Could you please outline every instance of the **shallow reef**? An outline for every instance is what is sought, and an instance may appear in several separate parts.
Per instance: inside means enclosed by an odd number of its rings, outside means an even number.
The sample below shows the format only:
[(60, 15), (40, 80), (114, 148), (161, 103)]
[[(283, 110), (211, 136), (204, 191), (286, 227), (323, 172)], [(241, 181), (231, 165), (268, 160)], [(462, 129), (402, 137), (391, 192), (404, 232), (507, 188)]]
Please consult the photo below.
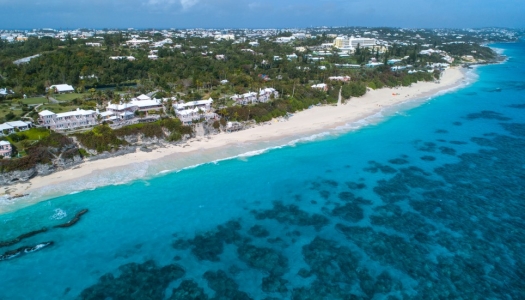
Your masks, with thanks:
[(329, 219), (321, 214), (309, 214), (304, 211), (299, 209), (298, 205), (286, 205), (279, 201), (275, 201), (273, 209), (262, 211), (253, 211), (256, 218), (260, 220), (265, 219), (274, 219), (279, 222), (288, 224), (292, 225), (307, 226), (312, 226), (319, 230), (321, 228), (329, 223)]
[[(477, 299), (525, 299), (525, 290), (522, 282), (525, 277), (525, 236), (520, 229), (525, 228), (525, 210), (523, 204), (525, 197), (525, 154), (525, 124), (500, 122), (504, 133), (487, 133), (467, 141), (482, 147), (477, 152), (457, 154), (455, 149), (420, 140), (412, 145), (420, 151), (436, 153), (413, 159), (400, 155), (385, 162), (370, 161), (364, 171), (374, 173), (375, 183), (350, 176), (343, 185), (329, 178), (319, 178), (314, 182), (305, 182), (305, 191), (295, 191), (273, 203), (270, 209), (253, 209), (241, 219), (232, 220), (205, 232), (197, 232), (189, 238), (175, 238), (172, 251), (181, 265), (158, 266), (152, 261), (122, 265), (117, 275), (105, 274), (97, 283), (81, 292), (80, 299), (210, 299)], [(510, 119), (496, 112), (486, 111), (469, 115), (468, 119), (488, 118), (500, 121)], [(202, 263), (203, 269), (191, 274), (183, 269), (187, 257)], [(442, 154), (455, 156), (454, 163), (432, 165)], [(257, 276), (252, 286), (243, 285), (243, 278)], [(462, 145), (467, 142), (449, 141), (454, 145)], [(229, 261), (220, 261), (227, 256)]]
[(162, 267), (158, 267), (155, 262), (150, 260), (141, 264), (133, 263), (126, 264), (119, 267), (120, 276), (116, 277), (110, 273), (103, 275), (96, 284), (86, 289), (80, 294), (79, 299), (112, 299), (116, 300), (133, 299), (163, 299), (165, 295), (165, 290), (170, 282), (182, 277), (185, 273), (184, 269), (177, 265), (169, 265)]
[(465, 116), (465, 119), (470, 120), (481, 119), (485, 119), (503, 121), (507, 121), (512, 119), (507, 117), (506, 118), (503, 114), (493, 111), (489, 111), (485, 110), (478, 113), (472, 113)]
[(370, 167), (366, 168), (364, 168), (364, 172), (365, 171), (373, 173), (381, 172), (385, 174), (392, 174), (396, 172), (396, 169), (392, 167), (387, 165), (381, 164), (375, 161), (369, 161)]

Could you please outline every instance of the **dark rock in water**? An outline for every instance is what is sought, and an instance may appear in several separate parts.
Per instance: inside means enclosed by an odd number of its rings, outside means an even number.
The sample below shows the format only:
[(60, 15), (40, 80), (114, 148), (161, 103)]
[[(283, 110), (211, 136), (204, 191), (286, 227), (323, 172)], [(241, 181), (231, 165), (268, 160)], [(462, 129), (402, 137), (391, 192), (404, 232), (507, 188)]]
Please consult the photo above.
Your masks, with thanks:
[(462, 124), (462, 122), (453, 122), (452, 124), (456, 126), (461, 126)]
[(340, 217), (345, 220), (352, 222), (357, 222), (364, 218), (364, 212), (362, 208), (356, 203), (351, 202), (353, 203), (347, 203), (343, 206), (339, 206), (333, 209), (332, 211), (332, 215)]
[(288, 281), (282, 278), (277, 277), (273, 276), (269, 276), (264, 278), (263, 279), (262, 284), (262, 288), (264, 292), (269, 293), (284, 293), (288, 292), (288, 288), (286, 286), (288, 283)]
[(435, 157), (431, 156), (422, 156), (421, 159), (425, 161), (435, 161), (436, 159)]
[(362, 189), (366, 188), (366, 185), (363, 183), (350, 182), (346, 182), (347, 187), (354, 190), (360, 189)]
[(434, 132), (438, 134), (443, 134), (448, 133), (448, 131), (443, 129), (439, 129)]
[(197, 283), (192, 280), (183, 280), (178, 288), (174, 288), (171, 296), (168, 300), (206, 300), (210, 298), (205, 293), (203, 288), (199, 287)]
[(23, 240), (24, 239), (31, 237), (37, 234), (42, 233), (47, 231), (47, 228), (44, 227), (44, 228), (26, 233), (19, 236), (11, 240), (0, 242), (0, 248), (3, 247), (5, 247), (13, 245)]
[(80, 211), (79, 211), (72, 220), (68, 221), (67, 223), (61, 224), (54, 226), (54, 228), (65, 228), (70, 227), (74, 225), (79, 221), (81, 216), (89, 211), (87, 210), (89, 209), (84, 209)]
[(419, 151), (430, 152), (435, 152), (436, 150), (437, 145), (435, 143), (431, 142), (426, 142), (422, 144), (424, 145), (418, 148)]
[(465, 119), (469, 120), (484, 119), (495, 120), (502, 121), (506, 121), (511, 120), (511, 118), (505, 117), (500, 113), (497, 112), (484, 110), (478, 113), (473, 113), (466, 116)]
[(309, 214), (299, 209), (299, 207), (295, 205), (285, 205), (279, 201), (274, 201), (274, 208), (270, 210), (255, 212), (255, 217), (260, 220), (261, 219), (274, 219), (280, 222), (293, 225), (306, 226), (314, 226), (318, 230), (329, 223), (329, 220), (325, 217), (319, 214)]
[(225, 272), (221, 270), (215, 272), (209, 271), (205, 272), (203, 277), (208, 281), (208, 285), (211, 289), (215, 291), (215, 295), (214, 299), (225, 299), (223, 300), (231, 299), (242, 300), (249, 299), (253, 299), (246, 293), (238, 290), (239, 286), (233, 279), (229, 278)]
[(303, 268), (301, 268), (298, 272), (297, 276), (298, 275), (304, 278), (306, 278), (310, 276), (311, 276), (310, 271), (307, 270)]
[(330, 194), (330, 192), (325, 190), (323, 190), (319, 192), (322, 198), (327, 199), (329, 198)]
[(0, 261), (8, 260), (12, 259), (21, 255), (32, 253), (40, 250), (46, 247), (53, 245), (55, 243), (52, 241), (48, 242), (45, 242), (38, 244), (34, 246), (25, 246), (14, 250), (6, 251), (4, 254), (0, 255)]
[(520, 109), (525, 109), (525, 104), (511, 104), (513, 105), (510, 105), (507, 107)]
[(311, 200), (310, 203), (313, 204), (317, 204), (318, 202), (314, 200)]
[(239, 247), (237, 251), (239, 258), (243, 261), (249, 266), (267, 272), (272, 275), (277, 276), (281, 275), (285, 273), (288, 267), (288, 262), (286, 258), (275, 250), (268, 248), (258, 247), (248, 244), (246, 244)]
[(461, 145), (468, 144), (467, 142), (459, 141), (450, 141), (451, 144), (457, 145)]
[(409, 161), (405, 159), (401, 158), (395, 158), (397, 159), (393, 159), (389, 160), (389, 163), (399, 165), (405, 164), (409, 163)]
[(260, 225), (255, 225), (249, 229), (248, 233), (253, 236), (261, 238), (267, 237), (270, 235), (269, 231)]
[(349, 249), (334, 241), (317, 237), (309, 244), (303, 246), (302, 252), (304, 257), (304, 261), (309, 265), (311, 271), (300, 271), (302, 277), (307, 277), (315, 274), (315, 281), (307, 287), (293, 289), (293, 299), (351, 299), (351, 295), (358, 278), (356, 270), (359, 270), (359, 257)]
[(428, 275), (424, 269), (418, 268), (412, 268), (411, 265), (423, 265), (426, 261), (426, 255), (428, 255), (428, 250), (416, 243), (411, 243), (400, 237), (386, 234), (382, 232), (375, 232), (371, 227), (351, 227), (340, 224), (336, 224), (336, 228), (346, 236), (350, 240), (357, 244), (373, 259), (385, 264), (391, 265), (405, 272), (414, 278), (418, 278), (424, 275)]
[(216, 230), (211, 231), (196, 235), (193, 239), (187, 240), (179, 239), (173, 243), (173, 247), (177, 249), (182, 249), (191, 248), (191, 252), (200, 260), (219, 261), (219, 255), (222, 254), (224, 247), (224, 243), (231, 244), (241, 241), (241, 237), (238, 232), (241, 228), (240, 223), (236, 221), (230, 221), (223, 225), (219, 225)]
[(521, 123), (512, 123), (508, 124), (502, 123), (503, 128), (512, 134), (512, 135), (524, 137), (525, 135), (525, 124)]
[(336, 181), (332, 180), (324, 180), (320, 182), (323, 183), (321, 184), (332, 186), (330, 187), (334, 187), (334, 188), (338, 186), (338, 183)]
[(370, 220), (373, 225), (383, 226), (386, 228), (391, 228), (399, 232), (405, 233), (409, 236), (418, 236), (418, 240), (424, 239), (424, 235), (425, 235), (436, 230), (434, 226), (430, 224), (419, 214), (411, 212), (403, 212), (399, 206), (394, 204), (387, 204), (387, 205), (378, 207), (374, 209), (374, 214), (370, 216)]
[(118, 299), (164, 299), (166, 289), (170, 282), (183, 277), (185, 272), (180, 266), (174, 265), (168, 265), (160, 268), (151, 260), (141, 264), (133, 263), (126, 264), (119, 267), (120, 276), (116, 277), (110, 273), (101, 276), (98, 282), (90, 287), (82, 291), (79, 298), (88, 300), (111, 299), (117, 300)]
[(456, 150), (452, 148), (443, 146), (438, 149), (440, 150), (442, 154), (452, 155), (452, 156), (456, 155)]
[(372, 167), (364, 168), (364, 172), (365, 171), (373, 173), (378, 173), (376, 172), (380, 171), (385, 174), (392, 174), (396, 172), (396, 169), (392, 168), (392, 167), (387, 165), (383, 165), (377, 162), (373, 161), (369, 161), (369, 163), (371, 166)]
[(273, 244), (280, 244), (283, 248), (288, 246), (285, 242), (284, 240), (279, 237), (275, 237), (277, 238), (268, 238), (267, 241), (268, 243)]

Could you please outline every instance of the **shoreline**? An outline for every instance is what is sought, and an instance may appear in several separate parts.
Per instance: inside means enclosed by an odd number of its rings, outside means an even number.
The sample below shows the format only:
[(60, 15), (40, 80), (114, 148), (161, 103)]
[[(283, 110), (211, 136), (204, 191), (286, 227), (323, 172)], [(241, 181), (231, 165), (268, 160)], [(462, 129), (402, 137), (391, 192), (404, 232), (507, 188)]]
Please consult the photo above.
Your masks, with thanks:
[[(452, 68), (445, 70), (438, 84), (433, 82), (419, 82), (408, 87), (386, 88), (368, 91), (364, 96), (350, 99), (345, 104), (318, 106), (295, 113), (286, 121), (271, 120), (270, 124), (264, 124), (241, 131), (194, 138), (181, 145), (171, 145), (148, 152), (137, 151), (132, 153), (105, 159), (86, 161), (74, 168), (59, 171), (46, 176), (38, 176), (26, 182), (0, 187), (0, 214), (11, 212), (30, 205), (56, 197), (109, 185), (124, 184), (134, 180), (147, 179), (164, 174), (178, 171), (206, 163), (230, 159), (251, 151), (259, 152), (269, 147), (262, 147), (261, 143), (276, 143), (273, 147), (279, 147), (291, 141), (295, 141), (331, 130), (336, 130), (346, 125), (358, 122), (377, 115), (384, 111), (408, 103), (414, 103), (418, 106), (437, 96), (462, 87), (471, 82), (465, 82), (469, 69)], [(24, 197), (9, 199), (7, 191), (12, 195), (29, 195)], [(126, 178), (122, 178), (121, 169), (133, 174)], [(166, 170), (163, 159), (169, 159), (170, 168)], [(151, 170), (162, 166), (164, 170)], [(233, 149), (234, 155), (226, 154)], [(344, 128), (345, 133), (353, 128)], [(107, 179), (113, 175), (113, 181)], [(87, 177), (92, 180), (87, 184)], [(79, 189), (72, 188), (83, 186)]]

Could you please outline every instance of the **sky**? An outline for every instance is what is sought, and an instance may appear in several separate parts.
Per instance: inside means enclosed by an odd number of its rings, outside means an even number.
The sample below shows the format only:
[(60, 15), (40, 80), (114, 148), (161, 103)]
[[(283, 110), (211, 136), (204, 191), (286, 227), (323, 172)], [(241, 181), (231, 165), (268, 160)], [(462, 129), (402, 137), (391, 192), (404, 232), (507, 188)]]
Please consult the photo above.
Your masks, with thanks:
[(525, 28), (525, 0), (333, 0), (149, 0), (0, 0), (0, 29), (64, 28), (135, 28), (139, 29), (154, 28), (287, 28), (318, 26), (350, 26), (422, 28), (455, 28), (502, 27)]

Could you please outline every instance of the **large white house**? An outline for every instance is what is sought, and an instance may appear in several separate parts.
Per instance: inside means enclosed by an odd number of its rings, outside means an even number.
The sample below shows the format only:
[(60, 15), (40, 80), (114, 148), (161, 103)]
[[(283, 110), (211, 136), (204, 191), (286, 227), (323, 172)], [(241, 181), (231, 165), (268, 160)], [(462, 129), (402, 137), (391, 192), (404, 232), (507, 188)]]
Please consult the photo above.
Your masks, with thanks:
[(270, 100), (273, 94), (274, 98), (278, 98), (279, 94), (274, 88), (265, 88), (259, 90), (259, 93), (254, 92), (250, 92), (246, 93), (240, 95), (236, 94), (230, 97), (233, 100), (242, 105), (252, 104), (253, 103), (260, 102), (264, 103)]
[(50, 86), (50, 90), (51, 89), (58, 93), (67, 93), (74, 92), (74, 88), (70, 85), (66, 84), (57, 84), (59, 85), (54, 85)]
[(185, 124), (190, 124), (194, 121), (199, 120), (202, 118), (208, 120), (216, 117), (216, 114), (211, 111), (212, 107), (213, 99), (209, 98), (208, 100), (201, 100), (195, 101), (174, 103), (173, 106), (176, 116)]
[(97, 115), (96, 111), (90, 110), (85, 110), (77, 108), (77, 110), (63, 113), (59, 113), (57, 114), (50, 111), (46, 110), (39, 112), (39, 124), (44, 127), (50, 129), (57, 131), (66, 130), (70, 130), (82, 128), (86, 128), (94, 126), (98, 124), (97, 119)]
[(16, 131), (15, 130), (15, 129), (21, 131), (29, 130), (28, 129), (32, 127), (32, 122), (20, 121), (10, 121), (12, 122), (8, 122), (1, 124), (0, 125), (0, 136), (6, 134), (10, 134)]
[(334, 41), (333, 46), (339, 49), (355, 51), (354, 50), (358, 47), (358, 44), (360, 48), (364, 48), (373, 47), (377, 45), (376, 39), (370, 38), (363, 38), (359, 37), (357, 38), (353, 36), (350, 37), (346, 36), (338, 36)]

